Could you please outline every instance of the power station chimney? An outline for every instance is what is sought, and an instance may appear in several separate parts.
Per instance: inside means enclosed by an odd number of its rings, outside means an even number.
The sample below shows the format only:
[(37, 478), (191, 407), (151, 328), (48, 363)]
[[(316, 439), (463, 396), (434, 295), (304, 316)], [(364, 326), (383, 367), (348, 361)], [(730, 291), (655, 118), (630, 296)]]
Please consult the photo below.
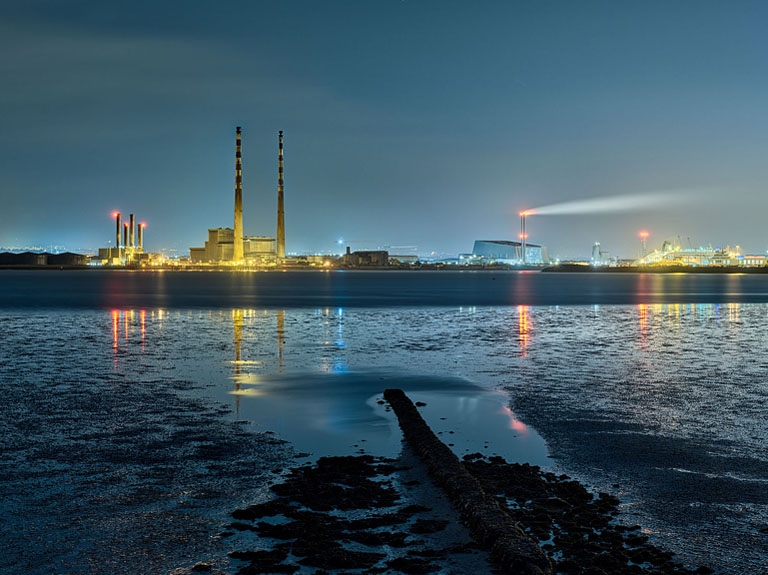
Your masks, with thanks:
[(233, 262), (238, 263), (244, 260), (243, 247), (242, 206), (242, 168), (241, 145), (241, 127), (236, 127), (236, 155), (235, 178), (235, 196), (234, 219), (234, 234), (233, 257)]
[(120, 243), (121, 231), (121, 215), (119, 212), (115, 212), (116, 224), (116, 247), (118, 251), (118, 258), (119, 256)]
[(130, 214), (129, 219), (130, 217), (129, 232), (129, 245), (131, 248), (135, 248), (135, 236), (134, 232), (135, 226), (134, 214)]
[(277, 257), (279, 261), (285, 258), (285, 234), (284, 211), (284, 177), (283, 170), (284, 166), (283, 161), (283, 131), (279, 131), (279, 136), (278, 178), (277, 228)]
[[(126, 222), (122, 225), (124, 226), (123, 231), (123, 243), (124, 247), (128, 248), (128, 223)], [(127, 258), (127, 253), (126, 256)]]
[(528, 236), (526, 230), (526, 217), (532, 212), (525, 209), (525, 211), (520, 212), (521, 220), (521, 231), (520, 236), (521, 240), (522, 262), (524, 266), (526, 263), (526, 245)]
[(145, 225), (146, 224), (142, 223), (138, 225), (138, 249), (142, 254), (143, 252), (143, 234), (145, 226)]

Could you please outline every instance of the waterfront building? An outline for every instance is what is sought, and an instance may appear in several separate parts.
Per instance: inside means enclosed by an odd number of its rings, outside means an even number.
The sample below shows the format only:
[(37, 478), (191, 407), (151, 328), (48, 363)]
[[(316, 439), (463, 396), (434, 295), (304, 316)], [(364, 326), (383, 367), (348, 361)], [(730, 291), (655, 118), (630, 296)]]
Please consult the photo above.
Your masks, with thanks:
[(504, 240), (475, 240), (472, 253), (472, 259), (486, 263), (502, 263), (514, 265), (518, 265), (524, 263), (534, 265), (540, 265), (549, 264), (549, 259), (546, 247), (528, 243), (522, 244), (521, 242)]
[(592, 249), (591, 265), (596, 266), (605, 266), (611, 264), (611, 259), (610, 252), (602, 250), (600, 242), (595, 242)]
[(343, 259), (344, 265), (355, 267), (385, 267), (389, 265), (389, 256), (388, 252), (384, 250), (368, 251), (360, 251), (350, 252), (350, 248), (348, 247)]
[(677, 242), (665, 241), (660, 249), (654, 250), (637, 260), (634, 265), (675, 265), (693, 267), (704, 267), (708, 266), (725, 267), (738, 266), (743, 267), (763, 267), (767, 264), (765, 255), (742, 255), (740, 246), (720, 248), (714, 248), (710, 245), (706, 246), (682, 248)]

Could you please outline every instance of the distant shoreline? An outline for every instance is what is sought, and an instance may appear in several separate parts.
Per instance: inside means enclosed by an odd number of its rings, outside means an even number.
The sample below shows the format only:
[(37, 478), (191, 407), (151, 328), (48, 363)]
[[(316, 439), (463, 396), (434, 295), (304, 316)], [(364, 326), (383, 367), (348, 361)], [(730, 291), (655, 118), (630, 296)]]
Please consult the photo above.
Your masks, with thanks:
[(506, 272), (578, 273), (593, 274), (607, 274), (611, 273), (626, 274), (768, 274), (768, 267), (713, 266), (693, 267), (669, 266), (647, 266), (596, 267), (574, 264), (564, 264), (546, 267), (478, 266), (443, 265), (427, 264), (419, 267), (390, 266), (382, 267), (369, 266), (365, 267), (334, 267), (328, 268), (301, 266), (265, 267), (199, 266), (162, 266), (154, 267), (120, 266), (97, 267), (77, 265), (0, 265), (0, 270), (43, 271), (108, 271), (123, 272), (127, 271), (140, 272), (228, 272), (251, 273), (307, 271), (305, 272), (329, 272), (338, 271), (415, 272), (422, 271), (439, 272), (450, 271), (495, 273)]
[(633, 273), (642, 274), (646, 273), (659, 274), (742, 274), (748, 273), (753, 274), (763, 274), (768, 273), (768, 267), (715, 266), (690, 267), (676, 266), (632, 266), (610, 267), (599, 267), (565, 264), (543, 268), (541, 272), (562, 273)]

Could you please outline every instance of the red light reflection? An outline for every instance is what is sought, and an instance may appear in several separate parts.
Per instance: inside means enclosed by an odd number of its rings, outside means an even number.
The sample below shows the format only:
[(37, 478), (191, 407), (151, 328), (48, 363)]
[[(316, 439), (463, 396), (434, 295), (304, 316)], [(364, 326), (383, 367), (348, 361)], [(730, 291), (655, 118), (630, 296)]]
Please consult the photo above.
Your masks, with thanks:
[(514, 414), (509, 407), (502, 407), (501, 412), (509, 418), (509, 429), (517, 432), (521, 434), (528, 434), (530, 430), (528, 426), (521, 421), (515, 418)]
[(141, 338), (142, 352), (146, 351), (145, 350), (146, 323), (146, 310), (140, 310), (140, 316)]
[(117, 368), (117, 360), (120, 349), (121, 338), (126, 349), (133, 333), (135, 337), (135, 330), (139, 329), (141, 344), (141, 351), (144, 352), (146, 343), (146, 310), (138, 310), (138, 322), (135, 322), (136, 314), (135, 310), (122, 310), (114, 309), (110, 311), (112, 336), (112, 346), (114, 357), (115, 368)]
[(120, 313), (119, 310), (112, 310), (111, 314), (112, 316), (112, 325), (113, 345), (113, 349), (115, 353), (118, 351), (118, 338), (119, 328), (118, 330)]

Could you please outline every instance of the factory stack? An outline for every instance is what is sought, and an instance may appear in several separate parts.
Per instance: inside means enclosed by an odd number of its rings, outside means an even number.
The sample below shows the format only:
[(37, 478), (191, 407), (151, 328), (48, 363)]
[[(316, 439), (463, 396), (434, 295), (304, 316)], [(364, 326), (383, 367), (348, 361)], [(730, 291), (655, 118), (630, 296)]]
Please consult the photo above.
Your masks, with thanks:
[(283, 132), (279, 131), (279, 138), (278, 174), (278, 193), (277, 216), (277, 227), (276, 238), (277, 242), (276, 251), (278, 262), (282, 261), (285, 257), (285, 234), (284, 211), (284, 198), (283, 159)]
[(236, 154), (235, 177), (235, 197), (234, 220), (234, 234), (233, 257), (233, 262), (238, 263), (244, 260), (243, 242), (242, 203), (242, 168), (241, 145), (241, 127), (236, 127)]

